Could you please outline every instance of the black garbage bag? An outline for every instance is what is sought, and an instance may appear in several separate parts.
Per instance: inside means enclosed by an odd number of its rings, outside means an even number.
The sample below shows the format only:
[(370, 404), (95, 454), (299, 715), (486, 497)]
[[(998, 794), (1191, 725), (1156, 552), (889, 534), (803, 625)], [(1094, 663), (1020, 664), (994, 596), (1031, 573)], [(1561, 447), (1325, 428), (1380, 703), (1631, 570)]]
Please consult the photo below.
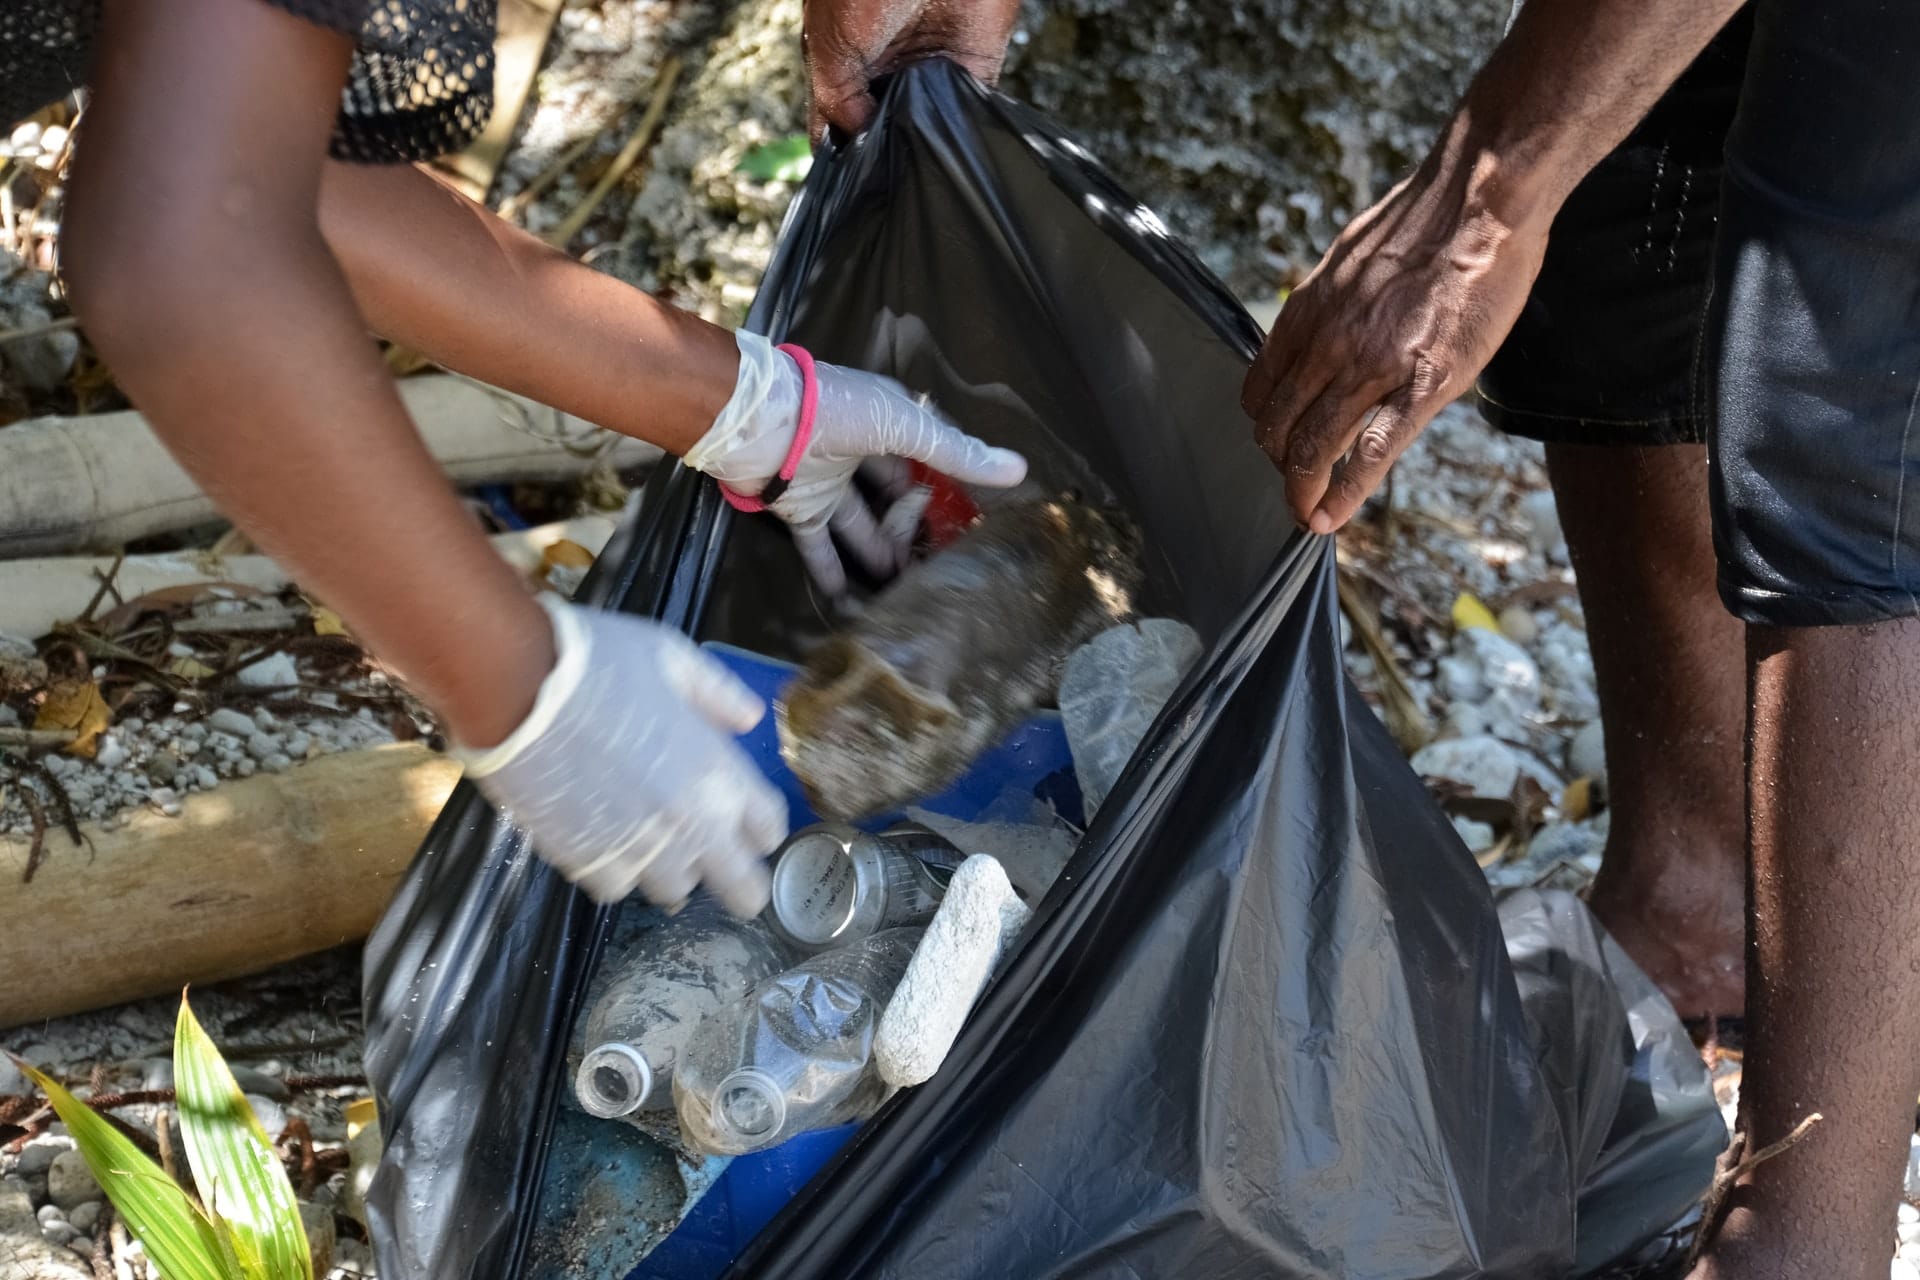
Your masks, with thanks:
[[(1148, 608), (1192, 623), (1208, 647), (1102, 808), (1026, 939), (932, 1082), (897, 1097), (736, 1261), (739, 1277), (1537, 1277), (1586, 1275), (1655, 1243), (1704, 1188), (1722, 1134), (1697, 1058), (1689, 1074), (1673, 1014), (1611, 980), (1613, 953), (1571, 907), (1529, 935), (1523, 985), (1482, 875), (1342, 671), (1330, 543), (1295, 532), (1236, 400), (1260, 334), (1231, 296), (1078, 146), (1046, 120), (935, 62), (897, 77), (870, 132), (816, 162), (748, 323), (830, 360), (894, 374), (988, 440), (1027, 451), (1038, 483), (1117, 498), (1137, 515), (1151, 550)], [(610, 918), (553, 877), (465, 786), (434, 830), (367, 952), (368, 1062), (388, 1145), (368, 1203), (382, 1276), (445, 1279), (548, 1275), (529, 1263), (571, 1020)], [(769, 518), (734, 516), (700, 476), (664, 468), (649, 484), (639, 521), (601, 555), (584, 596), (778, 658), (824, 625), (785, 535)]]

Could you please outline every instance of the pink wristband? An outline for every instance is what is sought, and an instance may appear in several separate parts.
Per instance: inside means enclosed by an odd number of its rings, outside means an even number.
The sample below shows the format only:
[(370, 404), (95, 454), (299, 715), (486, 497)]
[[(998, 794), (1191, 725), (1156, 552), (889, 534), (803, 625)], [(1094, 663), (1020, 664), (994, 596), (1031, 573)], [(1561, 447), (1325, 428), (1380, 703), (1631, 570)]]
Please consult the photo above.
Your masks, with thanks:
[(815, 363), (809, 351), (795, 344), (781, 344), (776, 349), (792, 358), (801, 372), (803, 383), (802, 398), (794, 440), (780, 469), (757, 496), (740, 494), (724, 482), (719, 483), (721, 494), (733, 508), (744, 513), (756, 513), (766, 509), (779, 499), (792, 481), (812, 436), (819, 391)]

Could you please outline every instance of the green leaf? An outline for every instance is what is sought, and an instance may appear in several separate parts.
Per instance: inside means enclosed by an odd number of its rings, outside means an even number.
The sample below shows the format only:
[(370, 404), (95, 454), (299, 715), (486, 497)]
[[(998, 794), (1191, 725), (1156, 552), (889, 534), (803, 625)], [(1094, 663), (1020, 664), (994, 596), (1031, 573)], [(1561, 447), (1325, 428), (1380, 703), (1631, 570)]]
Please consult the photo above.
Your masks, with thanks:
[(18, 1059), (14, 1060), (49, 1099), (105, 1193), (166, 1280), (241, 1280), (239, 1273), (222, 1264), (222, 1249), (212, 1226), (180, 1186), (103, 1117), (43, 1073)]
[(193, 1014), (183, 994), (176, 1032), (174, 1063), (175, 1087), (184, 1141), (202, 1201), (220, 1223), (248, 1280), (312, 1280), (311, 1256), (291, 1183), (270, 1141), (218, 1051)]
[(798, 182), (804, 180), (810, 170), (812, 159), (811, 145), (806, 135), (794, 135), (755, 147), (746, 152), (737, 169), (756, 181), (771, 181)]

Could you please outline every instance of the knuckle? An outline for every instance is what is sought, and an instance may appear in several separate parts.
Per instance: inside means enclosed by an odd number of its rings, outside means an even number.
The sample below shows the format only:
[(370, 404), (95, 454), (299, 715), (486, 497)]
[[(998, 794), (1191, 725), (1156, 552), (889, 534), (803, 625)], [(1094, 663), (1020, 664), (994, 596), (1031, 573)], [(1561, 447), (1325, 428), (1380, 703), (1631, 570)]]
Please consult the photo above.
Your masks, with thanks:
[(1387, 429), (1379, 426), (1370, 426), (1361, 433), (1353, 449), (1353, 459), (1360, 467), (1370, 470), (1386, 467), (1393, 458), (1395, 442)]

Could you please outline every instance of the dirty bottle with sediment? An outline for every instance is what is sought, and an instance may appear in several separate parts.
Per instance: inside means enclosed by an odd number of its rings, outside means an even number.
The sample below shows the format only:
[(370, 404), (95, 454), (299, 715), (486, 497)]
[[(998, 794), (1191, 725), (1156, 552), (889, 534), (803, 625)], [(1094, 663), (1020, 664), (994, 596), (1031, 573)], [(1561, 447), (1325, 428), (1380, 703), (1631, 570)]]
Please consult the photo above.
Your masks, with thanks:
[(645, 1113), (670, 1113), (673, 1105), (671, 1077), (688, 1041), (704, 1016), (744, 997), (761, 981), (782, 971), (799, 956), (759, 919), (737, 920), (715, 901), (702, 895), (673, 917), (646, 931), (625, 950), (605, 962), (598, 998), (583, 1019), (576, 1040), (581, 1053), (574, 1081), (576, 1098), (587, 1113), (602, 1118), (634, 1118)]
[(771, 868), (772, 894), (766, 916), (775, 933), (802, 953), (848, 945), (887, 929), (925, 923), (937, 910), (947, 884), (964, 855), (943, 837), (918, 824), (901, 824), (876, 835), (831, 821), (797, 831), (774, 855)]
[(674, 1092), (683, 1138), (693, 1146), (716, 1154), (737, 1155), (772, 1147), (798, 1134), (868, 1118), (892, 1091), (878, 1076), (872, 1052), (875, 1029), (925, 930), (919, 928), (887, 929), (846, 947), (819, 953), (791, 970), (765, 980), (747, 998), (707, 1016), (689, 1042), (674, 1078)]

